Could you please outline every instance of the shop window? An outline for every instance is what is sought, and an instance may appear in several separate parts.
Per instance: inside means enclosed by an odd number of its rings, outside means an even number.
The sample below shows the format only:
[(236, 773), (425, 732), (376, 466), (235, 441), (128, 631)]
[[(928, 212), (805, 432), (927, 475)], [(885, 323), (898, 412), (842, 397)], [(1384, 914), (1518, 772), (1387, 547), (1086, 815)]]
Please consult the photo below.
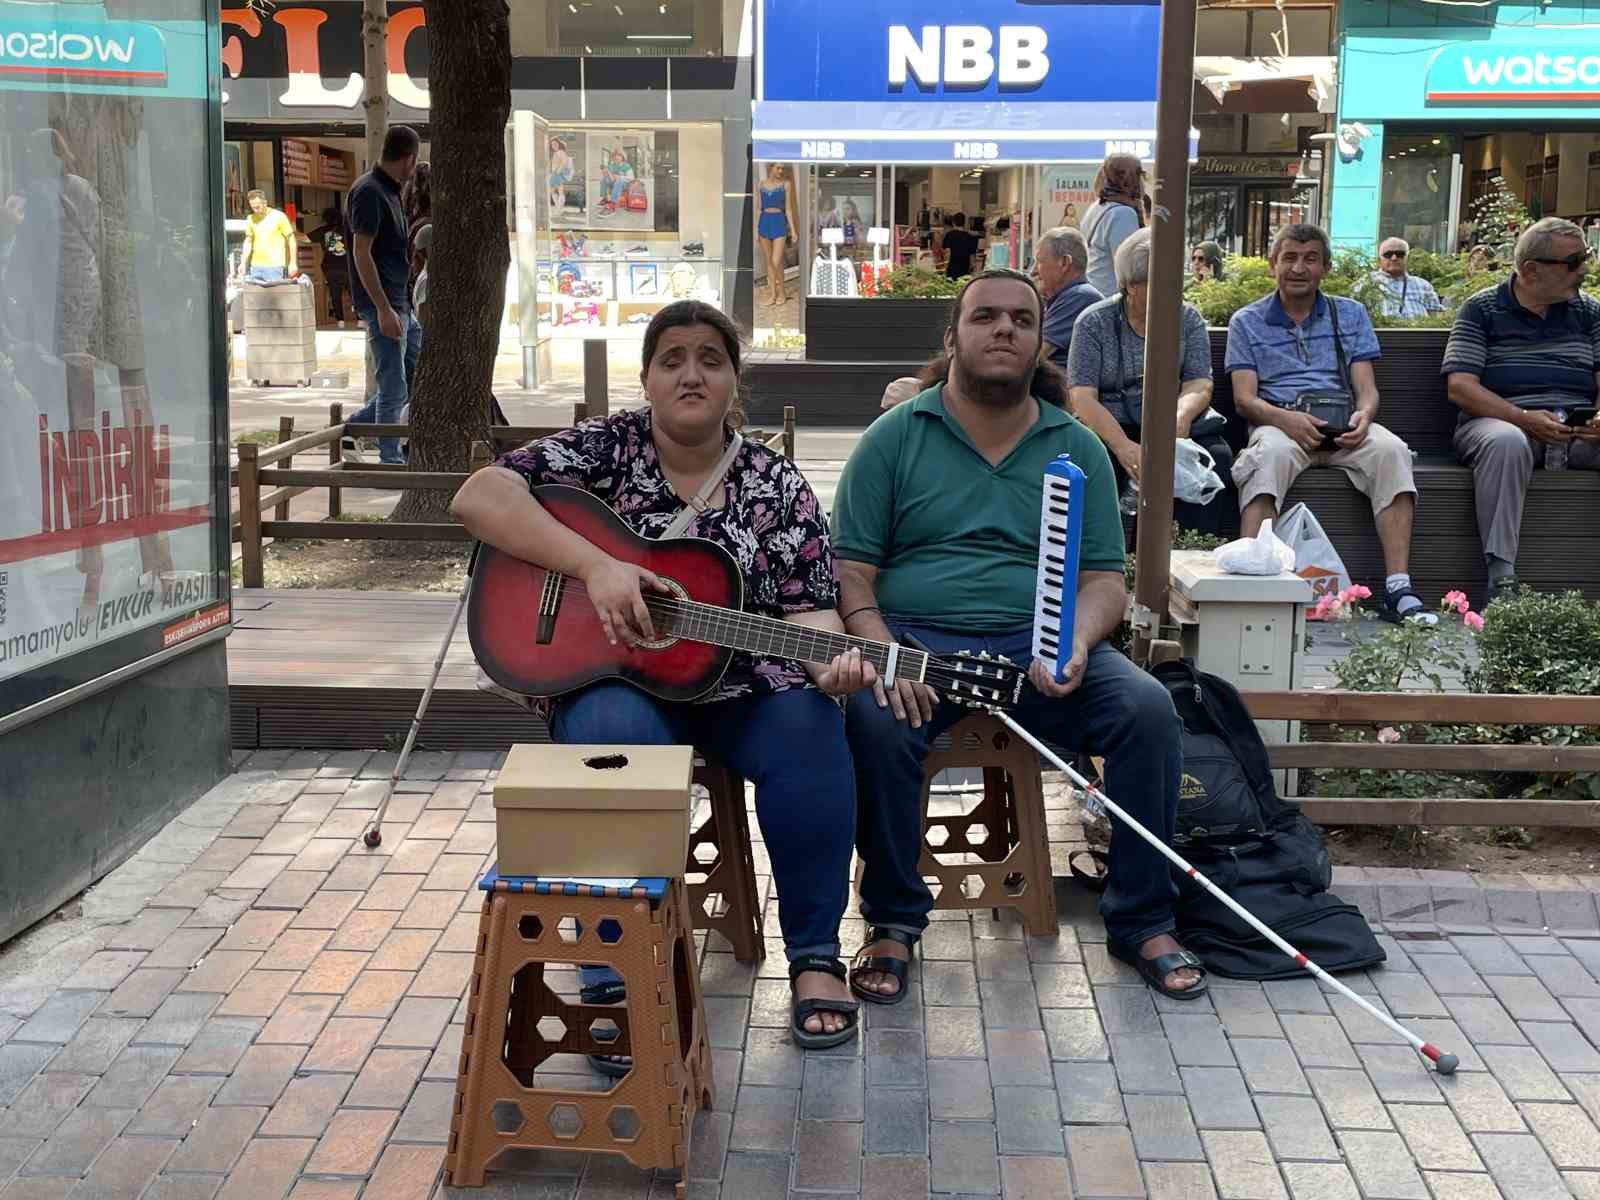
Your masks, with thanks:
[[(1293, 56), (1319, 56), (1331, 53), (1331, 9), (1288, 8), (1281, 19), (1273, 10), (1255, 10), (1252, 15), (1250, 54), (1256, 56), (1285, 54)], [(1278, 39), (1285, 39), (1286, 45), (1279, 48)]]
[(1390, 133), (1385, 137), (1378, 238), (1397, 236), (1405, 238), (1414, 249), (1447, 252), (1452, 163), (1459, 141), (1452, 135)]
[(1205, 7), (1197, 15), (1196, 56), (1244, 56), (1248, 42), (1248, 13), (1244, 11), (1231, 11)]
[[(66, 62), (38, 83), (0, 82), (0, 717), (227, 621), (226, 563), (213, 532), (215, 431), (213, 398), (221, 379), (212, 339), (223, 264), (212, 260), (212, 182), (224, 150), (212, 137), (203, 71), (187, 48), (204, 42), (207, 6), (198, 0), (128, 0), (118, 6), (117, 42), (145, 76), (139, 86), (123, 87)], [(107, 37), (100, 5), (38, 14), (86, 44)], [(246, 178), (242, 149), (232, 165), (241, 188)]]

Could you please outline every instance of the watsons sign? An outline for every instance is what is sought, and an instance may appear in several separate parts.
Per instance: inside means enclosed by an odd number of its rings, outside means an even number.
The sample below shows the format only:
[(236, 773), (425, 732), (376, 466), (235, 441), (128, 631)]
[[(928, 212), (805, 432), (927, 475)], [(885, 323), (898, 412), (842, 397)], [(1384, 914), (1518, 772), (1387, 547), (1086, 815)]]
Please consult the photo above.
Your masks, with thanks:
[(128, 22), (43, 22), (18, 20), (0, 16), (0, 78), (153, 86), (164, 86), (167, 81), (166, 49), (161, 31), (151, 26)]
[(1531, 102), (1536, 103), (1562, 102), (1600, 104), (1600, 46), (1569, 52), (1523, 45), (1486, 42), (1469, 45), (1454, 45), (1441, 48), (1427, 67), (1424, 100), (1433, 105)]

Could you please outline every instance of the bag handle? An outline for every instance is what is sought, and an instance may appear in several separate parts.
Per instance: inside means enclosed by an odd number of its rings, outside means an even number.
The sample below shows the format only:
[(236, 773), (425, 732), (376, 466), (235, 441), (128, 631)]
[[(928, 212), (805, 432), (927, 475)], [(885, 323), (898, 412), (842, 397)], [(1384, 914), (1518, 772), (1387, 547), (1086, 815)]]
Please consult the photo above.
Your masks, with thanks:
[(1344, 390), (1354, 396), (1348, 364), (1343, 345), (1337, 307), (1337, 298), (1332, 296), (1323, 297), (1328, 304), (1332, 321), (1336, 358), (1340, 380)]
[(742, 435), (735, 431), (729, 445), (698, 491), (690, 498), (668, 526), (659, 536), (663, 539), (680, 536), (707, 507), (714, 492), (723, 483), (743, 445)]

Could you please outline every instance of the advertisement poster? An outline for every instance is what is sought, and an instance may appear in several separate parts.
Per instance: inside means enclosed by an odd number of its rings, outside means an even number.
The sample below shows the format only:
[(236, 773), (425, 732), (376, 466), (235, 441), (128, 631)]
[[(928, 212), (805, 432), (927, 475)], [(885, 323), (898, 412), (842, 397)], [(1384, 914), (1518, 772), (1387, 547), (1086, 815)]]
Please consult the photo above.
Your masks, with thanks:
[(547, 142), (546, 195), (551, 224), (558, 228), (581, 227), (586, 223), (588, 190), (586, 170), (588, 136), (578, 130), (550, 130)]
[[(825, 178), (818, 181), (818, 211), (816, 223), (817, 230), (837, 228), (843, 231), (844, 239), (841, 251), (868, 247), (867, 233), (874, 221), (876, 209), (870, 180), (830, 180)], [(815, 244), (821, 247), (820, 237)]]
[[(0, 717), (58, 690), (75, 669), (65, 661), (115, 642), (119, 648), (89, 659), (102, 670), (179, 644), (227, 623), (226, 561), (219, 562), (215, 528), (213, 270), (208, 233), (215, 225), (207, 188), (179, 186), (173, 179), (203, 179), (219, 168), (231, 188), (243, 163), (233, 154), (208, 170), (204, 65), (168, 63), (162, 31), (150, 25), (85, 22), (51, 24), (56, 40), (43, 47), (106, 41), (110, 28), (140, 67), (139, 95), (47, 93), (31, 80), (0, 79), (0, 419)], [(100, 70), (92, 63), (59, 68), (62, 73)]]
[(619, 130), (593, 132), (588, 135), (586, 172), (589, 228), (649, 231), (655, 228), (654, 195), (654, 134), (649, 131)]
[(1092, 186), (1096, 169), (1094, 165), (1071, 164), (1041, 167), (1041, 200), (1043, 228), (1047, 230), (1058, 226), (1081, 228), (1083, 215), (1094, 201)]

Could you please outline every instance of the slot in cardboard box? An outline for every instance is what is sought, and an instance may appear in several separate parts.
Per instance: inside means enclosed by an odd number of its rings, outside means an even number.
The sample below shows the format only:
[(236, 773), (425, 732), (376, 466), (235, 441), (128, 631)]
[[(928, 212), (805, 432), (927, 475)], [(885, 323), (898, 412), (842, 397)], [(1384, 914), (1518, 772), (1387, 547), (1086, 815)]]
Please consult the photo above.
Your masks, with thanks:
[(690, 746), (514, 745), (495, 785), (499, 873), (504, 876), (681, 877), (688, 852), (693, 753)]

